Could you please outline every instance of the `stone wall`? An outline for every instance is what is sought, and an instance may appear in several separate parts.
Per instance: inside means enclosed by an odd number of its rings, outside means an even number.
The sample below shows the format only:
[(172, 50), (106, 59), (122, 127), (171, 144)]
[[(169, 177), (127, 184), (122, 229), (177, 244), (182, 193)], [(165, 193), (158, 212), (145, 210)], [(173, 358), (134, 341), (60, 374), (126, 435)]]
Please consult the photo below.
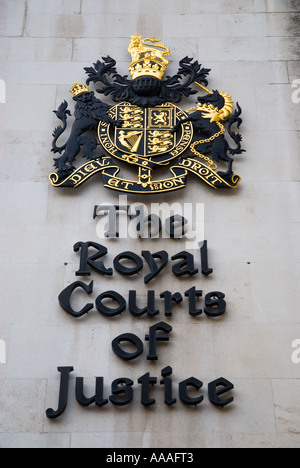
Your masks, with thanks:
[[(292, 341), (300, 339), (299, 296), (300, 270), (299, 101), (299, 24), (300, 2), (296, 0), (127, 0), (0, 0), (0, 84), (1, 225), (0, 404), (0, 447), (300, 447), (300, 365), (292, 361)], [(159, 345), (160, 360), (148, 363), (145, 354), (135, 362), (123, 363), (111, 350), (111, 340), (121, 333), (131, 332), (142, 338), (156, 320), (133, 318), (127, 310), (120, 318), (106, 319), (94, 311), (81, 320), (72, 319), (58, 306), (57, 295), (75, 279), (79, 256), (72, 251), (77, 241), (99, 241), (93, 216), (93, 206), (104, 202), (118, 203), (117, 193), (106, 190), (97, 177), (76, 191), (53, 189), (47, 178), (52, 169), (51, 134), (58, 122), (52, 111), (65, 99), (72, 101), (68, 91), (73, 81), (85, 82), (84, 68), (107, 54), (115, 58), (121, 75), (128, 73), (129, 56), (127, 52), (129, 37), (137, 32), (146, 37), (157, 36), (171, 49), (172, 59), (167, 74), (176, 72), (179, 60), (188, 54), (210, 69), (209, 88), (228, 91), (243, 108), (243, 146), (248, 152), (236, 157), (234, 168), (243, 179), (237, 191), (215, 191), (192, 179), (184, 191), (143, 199), (144, 203), (158, 202), (205, 203), (205, 232), (213, 275), (182, 279), (172, 276), (170, 267), (145, 288), (142, 274), (137, 278), (123, 278), (116, 272), (112, 278), (103, 278), (93, 272), (95, 288), (92, 302), (102, 290), (113, 289), (126, 296), (129, 289), (138, 289), (141, 302), (145, 300), (147, 289), (178, 291), (182, 293), (194, 285), (206, 292), (217, 290), (226, 293), (227, 313), (219, 319), (211, 320), (205, 316), (190, 318), (185, 305), (177, 307), (171, 319), (160, 314), (157, 321), (165, 320), (174, 328), (168, 345)], [(135, 380), (148, 371), (160, 380), (160, 369), (172, 365), (174, 384), (193, 375), (203, 381), (204, 402), (197, 408), (188, 408), (179, 402), (171, 409), (163, 404), (163, 389), (155, 389), (156, 405), (147, 409), (139, 404), (140, 387)], [(75, 375), (86, 377), (86, 394), (93, 394), (95, 376), (105, 376), (105, 393), (109, 396), (111, 380), (126, 375), (135, 381), (135, 400), (129, 407), (82, 408), (74, 399)], [(108, 264), (120, 251), (167, 250), (170, 255), (185, 249), (183, 240), (131, 240), (123, 241), (104, 240), (109, 249)], [(75, 371), (70, 383), (70, 401), (62, 419), (51, 421), (45, 417), (46, 408), (57, 406), (59, 376), (56, 367), (74, 365)], [(221, 410), (212, 406), (207, 399), (207, 383), (222, 376), (234, 383), (234, 403)], [(136, 203), (137, 197), (130, 195), (127, 202)], [(190, 107), (192, 100), (182, 103), (183, 108)]]

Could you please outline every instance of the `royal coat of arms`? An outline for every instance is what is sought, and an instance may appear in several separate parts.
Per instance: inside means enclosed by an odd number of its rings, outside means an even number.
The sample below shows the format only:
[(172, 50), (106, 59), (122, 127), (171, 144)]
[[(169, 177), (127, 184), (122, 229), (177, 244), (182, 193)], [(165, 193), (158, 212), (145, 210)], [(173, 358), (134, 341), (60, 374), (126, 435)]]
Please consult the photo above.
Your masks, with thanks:
[[(131, 37), (128, 51), (132, 58), (129, 68), (132, 79), (117, 73), (115, 60), (108, 56), (95, 63), (93, 67), (85, 68), (88, 77), (85, 84), (74, 83), (71, 89), (75, 103), (74, 119), (68, 140), (58, 147), (58, 141), (67, 128), (67, 118), (72, 115), (65, 100), (55, 112), (62, 124), (53, 131), (52, 151), (60, 156), (55, 159), (56, 172), (51, 174), (49, 178), (54, 187), (78, 187), (96, 173), (102, 173), (104, 186), (117, 191), (135, 193), (159, 193), (176, 190), (186, 186), (188, 175), (192, 174), (213, 188), (237, 188), (241, 178), (232, 169), (234, 155), (240, 154), (244, 151), (241, 147), (242, 136), (233, 130), (234, 125), (239, 128), (242, 122), (241, 116), (241, 108), (237, 102), (236, 109), (230, 95), (221, 91), (207, 89), (209, 70), (187, 56), (180, 61), (177, 75), (163, 79), (169, 60), (170, 50), (156, 38), (143, 39), (138, 33)], [(185, 111), (176, 106), (183, 98), (197, 94), (200, 88), (205, 94), (197, 98), (197, 102), (190, 108)], [(103, 85), (96, 92), (111, 97), (115, 104), (109, 105), (100, 100), (89, 88), (91, 82)], [(135, 166), (136, 176), (132, 180), (120, 177), (123, 164)], [(168, 175), (163, 179), (154, 178), (157, 168), (166, 169)], [(78, 155), (88, 160), (78, 168), (74, 167), (75, 160)], [(233, 147), (226, 141), (226, 131), (233, 142)], [(222, 164), (222, 170), (217, 166)]]

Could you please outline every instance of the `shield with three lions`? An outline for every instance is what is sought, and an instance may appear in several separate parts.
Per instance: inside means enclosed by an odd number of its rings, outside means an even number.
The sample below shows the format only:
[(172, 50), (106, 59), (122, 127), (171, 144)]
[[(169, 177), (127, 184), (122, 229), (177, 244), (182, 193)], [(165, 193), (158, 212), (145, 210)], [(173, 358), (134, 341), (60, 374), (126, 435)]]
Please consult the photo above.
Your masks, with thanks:
[(174, 128), (176, 117), (175, 115), (176, 107), (168, 104), (164, 107), (145, 109), (125, 104), (116, 105), (116, 120), (121, 121), (121, 126), (115, 129), (114, 142), (116, 146), (121, 152), (132, 155), (137, 155), (148, 158), (163, 154), (172, 151), (176, 145), (176, 139), (175, 134), (170, 131)]
[(180, 132), (174, 132), (173, 129), (186, 115), (180, 108), (168, 102), (159, 106), (144, 108), (131, 104), (127, 101), (110, 108), (109, 114), (111, 118), (118, 122), (118, 125), (114, 127), (110, 124), (103, 122), (99, 122), (98, 134), (100, 143), (105, 150), (113, 156), (128, 163), (135, 165), (139, 167), (138, 181), (142, 188), (152, 185), (152, 170), (156, 167), (167, 165), (172, 159), (176, 158), (188, 148), (191, 142), (193, 135), (193, 127), (191, 122), (187, 122), (181, 126)]
[(100, 122), (99, 127), (99, 139), (102, 146), (112, 155), (118, 158), (126, 161), (139, 162), (144, 166), (153, 167), (157, 164), (165, 163), (178, 156), (187, 149), (192, 140), (193, 132), (192, 124), (189, 122), (182, 126), (180, 133), (173, 131), (174, 126), (187, 115), (179, 108), (171, 103), (167, 102), (160, 106), (144, 108), (132, 105), (126, 101), (113, 107), (109, 112), (110, 116), (120, 124), (115, 127), (108, 125), (104, 122)]

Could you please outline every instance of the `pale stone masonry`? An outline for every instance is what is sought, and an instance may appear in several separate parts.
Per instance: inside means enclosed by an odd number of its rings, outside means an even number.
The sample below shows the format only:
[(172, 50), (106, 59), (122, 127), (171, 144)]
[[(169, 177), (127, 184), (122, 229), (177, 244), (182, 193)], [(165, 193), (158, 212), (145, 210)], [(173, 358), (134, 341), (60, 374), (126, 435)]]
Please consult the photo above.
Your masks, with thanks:
[[(300, 364), (292, 361), (292, 342), (300, 338), (300, 184), (299, 144), (300, 106), (297, 89), (300, 85), (300, 0), (0, 0), (0, 79), (5, 81), (5, 100), (0, 98), (0, 188), (1, 198), (0, 237), (1, 241), (0, 272), (1, 295), (0, 334), (2, 354), (0, 358), (0, 447), (72, 447), (277, 447), (300, 448)], [(191, 178), (185, 191), (144, 199), (144, 203), (158, 202), (205, 203), (205, 229), (213, 275), (186, 279), (174, 278), (170, 268), (146, 288), (142, 278), (123, 278), (117, 273), (110, 279), (91, 274), (95, 284), (92, 302), (102, 290), (114, 289), (126, 297), (129, 289), (136, 289), (143, 304), (147, 289), (155, 289), (157, 295), (166, 290), (183, 292), (195, 285), (206, 293), (217, 289), (226, 293), (227, 313), (214, 322), (206, 317), (190, 318), (184, 305), (176, 308), (173, 317), (157, 316), (174, 326), (170, 344), (159, 348), (161, 359), (150, 366), (144, 355), (132, 363), (122, 362), (111, 350), (111, 341), (121, 333), (132, 332), (143, 338), (154, 320), (133, 318), (127, 310), (122, 317), (112, 320), (93, 312), (84, 320), (76, 321), (63, 312), (57, 301), (58, 294), (75, 279), (79, 256), (72, 251), (77, 241), (99, 241), (92, 216), (94, 204), (118, 202), (118, 195), (102, 187), (100, 175), (76, 191), (58, 190), (50, 186), (48, 176), (52, 170), (51, 135), (58, 122), (52, 111), (65, 99), (72, 104), (69, 90), (74, 80), (83, 83), (86, 77), (83, 69), (107, 54), (116, 59), (119, 72), (127, 75), (130, 57), (127, 51), (130, 36), (137, 32), (145, 37), (156, 36), (171, 49), (172, 57), (166, 74), (176, 73), (179, 60), (188, 55), (212, 70), (209, 77), (209, 88), (229, 92), (243, 108), (243, 147), (248, 151), (235, 159), (235, 170), (243, 179), (237, 191), (227, 192), (213, 191)], [(148, 371), (159, 379), (161, 369), (169, 364), (173, 367), (174, 392), (178, 382), (193, 375), (203, 381), (204, 402), (197, 408), (187, 408), (179, 402), (171, 410), (163, 403), (163, 392), (159, 385), (155, 391), (156, 406), (147, 409), (140, 406), (140, 387), (135, 380)], [(85, 376), (86, 394), (93, 395), (96, 376), (104, 376), (106, 396), (110, 394), (110, 383), (118, 377), (127, 376), (134, 380), (135, 399), (127, 408), (83, 408), (76, 403), (74, 395), (75, 376)], [(108, 264), (121, 251), (167, 250), (170, 255), (185, 249), (182, 241), (104, 241), (109, 249)], [(76, 369), (70, 383), (70, 399), (66, 413), (56, 422), (46, 419), (45, 410), (57, 406), (59, 376), (57, 366), (72, 366)], [(221, 411), (209, 404), (207, 393), (207, 383), (222, 376), (234, 383), (234, 403)], [(185, 110), (195, 102), (193, 97), (179, 104)], [(131, 194), (127, 202), (134, 203), (138, 199)]]

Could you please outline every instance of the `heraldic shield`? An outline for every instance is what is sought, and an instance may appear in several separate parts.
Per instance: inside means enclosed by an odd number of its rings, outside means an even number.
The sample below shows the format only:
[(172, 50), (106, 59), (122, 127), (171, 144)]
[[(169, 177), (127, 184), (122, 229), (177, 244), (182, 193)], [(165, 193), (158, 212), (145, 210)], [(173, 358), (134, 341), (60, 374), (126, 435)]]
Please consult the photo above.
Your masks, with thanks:
[(110, 109), (109, 114), (111, 118), (119, 123), (116, 127), (105, 122), (99, 122), (98, 135), (100, 143), (105, 150), (113, 156), (128, 163), (139, 167), (138, 184), (144, 189), (148, 186), (152, 186), (152, 170), (157, 167), (168, 165), (170, 161), (176, 158), (188, 148), (192, 140), (193, 132), (193, 127), (190, 121), (181, 125), (180, 132), (174, 132), (173, 129), (179, 122), (188, 116), (180, 108), (170, 103), (165, 103), (160, 106), (145, 108), (130, 104), (129, 102), (123, 102)]
[(115, 129), (115, 139), (114, 143), (119, 150), (128, 154), (135, 154), (139, 156), (148, 158), (167, 153), (176, 147), (176, 138), (174, 133), (170, 133), (175, 123), (175, 107), (169, 104), (164, 107), (143, 109), (126, 103), (116, 106), (116, 114), (115, 119), (122, 122), (121, 127)]
[[(242, 137), (233, 127), (240, 128), (242, 110), (237, 101), (236, 108), (230, 93), (206, 88), (208, 84), (207, 77), (210, 71), (191, 58), (185, 57), (180, 61), (177, 74), (163, 78), (171, 51), (155, 37), (144, 39), (138, 34), (131, 36), (128, 50), (132, 59), (129, 68), (132, 79), (117, 73), (115, 60), (108, 56), (85, 69), (88, 78), (85, 84), (74, 83), (70, 91), (75, 102), (74, 121), (67, 141), (59, 147), (58, 141), (67, 128), (71, 112), (65, 100), (54, 113), (62, 123), (53, 132), (52, 152), (60, 155), (54, 159), (56, 171), (49, 175), (53, 187), (78, 187), (95, 174), (102, 173), (104, 187), (123, 192), (136, 193), (160, 193), (185, 188), (189, 173), (213, 188), (237, 188), (241, 177), (233, 172), (233, 156), (244, 153), (241, 145)], [(183, 99), (199, 93), (205, 91), (186, 112), (176, 105)], [(121, 177), (125, 165), (136, 169), (136, 177), (129, 180)], [(155, 170), (164, 167), (169, 170), (167, 178), (161, 180), (155, 179)], [(111, 97), (115, 104), (110, 105), (95, 96), (95, 92)], [(77, 156), (85, 158), (87, 162), (76, 169), (74, 162)], [(91, 82), (100, 83), (102, 87), (92, 91), (89, 86)], [(234, 146), (230, 146), (226, 134), (232, 139)]]

